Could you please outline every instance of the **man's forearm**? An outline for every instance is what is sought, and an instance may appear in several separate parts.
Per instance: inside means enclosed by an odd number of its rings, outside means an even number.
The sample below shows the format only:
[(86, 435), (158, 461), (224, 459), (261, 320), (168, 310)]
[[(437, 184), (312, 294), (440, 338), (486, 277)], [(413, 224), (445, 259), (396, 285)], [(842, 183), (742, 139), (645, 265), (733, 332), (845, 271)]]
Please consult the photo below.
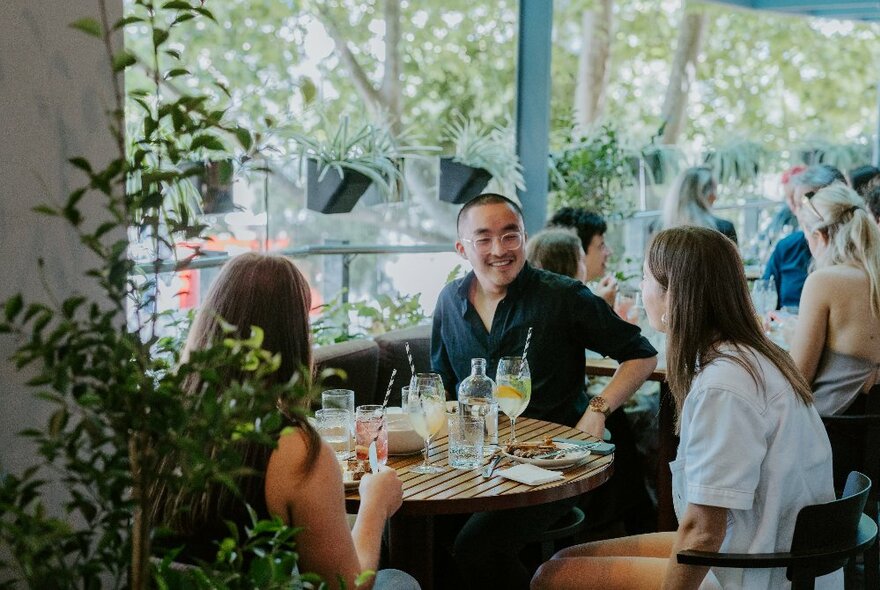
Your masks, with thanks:
[(623, 405), (646, 380), (651, 375), (657, 364), (657, 356), (639, 359), (634, 359), (621, 363), (611, 380), (601, 394), (605, 399), (612, 411)]

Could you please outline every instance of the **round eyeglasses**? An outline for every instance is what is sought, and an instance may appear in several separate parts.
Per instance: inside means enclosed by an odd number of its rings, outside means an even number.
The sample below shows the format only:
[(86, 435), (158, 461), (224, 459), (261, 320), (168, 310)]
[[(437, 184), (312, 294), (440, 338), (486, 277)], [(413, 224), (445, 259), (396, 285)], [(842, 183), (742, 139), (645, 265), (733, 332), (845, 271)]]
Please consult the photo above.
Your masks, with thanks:
[(523, 242), (523, 234), (517, 231), (504, 234), (500, 236), (485, 236), (474, 239), (461, 238), (461, 241), (471, 244), (474, 249), (477, 253), (484, 254), (490, 252), (496, 239), (500, 242), (501, 246), (504, 250), (515, 250), (521, 247)]

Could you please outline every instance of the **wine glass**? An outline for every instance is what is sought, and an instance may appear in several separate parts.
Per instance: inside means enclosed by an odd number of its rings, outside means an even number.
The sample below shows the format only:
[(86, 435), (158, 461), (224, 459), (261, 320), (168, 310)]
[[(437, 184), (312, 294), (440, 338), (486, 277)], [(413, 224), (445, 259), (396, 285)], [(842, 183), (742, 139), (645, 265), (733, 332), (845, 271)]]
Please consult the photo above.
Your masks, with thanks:
[(511, 424), (510, 443), (516, 443), (515, 425), (516, 419), (527, 408), (531, 394), (531, 379), (528, 364), (522, 357), (503, 357), (499, 362), (496, 374), (496, 400), (500, 409), (510, 418)]
[(445, 406), (445, 398), (437, 392), (436, 386), (433, 382), (426, 385), (406, 386), (402, 388), (402, 404), (405, 411), (409, 416), (413, 428), (425, 441), (424, 459), (422, 464), (410, 470), (415, 473), (426, 474), (439, 473), (445, 470), (441, 467), (429, 464), (430, 444), (431, 440), (441, 429), (446, 419)]
[(420, 390), (424, 388), (430, 388), (434, 390), (439, 397), (445, 400), (445, 391), (441, 376), (437, 373), (415, 373), (412, 377), (409, 385), (412, 388), (417, 388)]

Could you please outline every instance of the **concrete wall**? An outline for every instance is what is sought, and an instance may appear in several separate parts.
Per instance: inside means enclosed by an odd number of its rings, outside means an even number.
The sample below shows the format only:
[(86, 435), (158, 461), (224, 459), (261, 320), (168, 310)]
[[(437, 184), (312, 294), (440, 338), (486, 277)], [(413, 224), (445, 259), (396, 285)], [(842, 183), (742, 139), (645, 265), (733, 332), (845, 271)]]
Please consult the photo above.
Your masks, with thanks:
[[(46, 285), (58, 302), (74, 293), (95, 294), (95, 290), (82, 273), (95, 263), (63, 221), (43, 217), (30, 210), (39, 203), (63, 203), (67, 195), (84, 181), (82, 174), (67, 163), (67, 159), (78, 155), (100, 165), (114, 156), (114, 144), (107, 130), (105, 112), (114, 102), (107, 59), (101, 41), (67, 26), (81, 17), (99, 18), (98, 0), (0, 0), (0, 301), (20, 291), (27, 301), (49, 301)], [(17, 472), (33, 462), (34, 451), (15, 435), (25, 427), (44, 424), (49, 410), (31, 398), (29, 391), (22, 385), (27, 376), (17, 372), (8, 359), (15, 346), (14, 338), (3, 335), (0, 339), (0, 471)], [(105, 218), (98, 198), (84, 198), (84, 214), (91, 219)], [(122, 0), (108, 0), (111, 23), (122, 15)], [(46, 260), (44, 279), (37, 272), (37, 258)], [(46, 499), (57, 506), (59, 497), (56, 491)]]

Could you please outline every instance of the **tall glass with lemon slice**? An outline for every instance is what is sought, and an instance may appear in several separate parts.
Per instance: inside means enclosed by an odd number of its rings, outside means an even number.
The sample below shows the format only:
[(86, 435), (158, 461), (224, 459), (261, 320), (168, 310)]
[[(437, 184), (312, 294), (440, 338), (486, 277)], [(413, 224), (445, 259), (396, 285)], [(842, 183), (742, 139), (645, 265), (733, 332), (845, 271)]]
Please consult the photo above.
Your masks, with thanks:
[(499, 362), (496, 374), (496, 400), (501, 411), (510, 418), (511, 424), (510, 443), (516, 442), (515, 425), (516, 420), (528, 406), (531, 395), (531, 379), (528, 364), (522, 357), (503, 357)]

